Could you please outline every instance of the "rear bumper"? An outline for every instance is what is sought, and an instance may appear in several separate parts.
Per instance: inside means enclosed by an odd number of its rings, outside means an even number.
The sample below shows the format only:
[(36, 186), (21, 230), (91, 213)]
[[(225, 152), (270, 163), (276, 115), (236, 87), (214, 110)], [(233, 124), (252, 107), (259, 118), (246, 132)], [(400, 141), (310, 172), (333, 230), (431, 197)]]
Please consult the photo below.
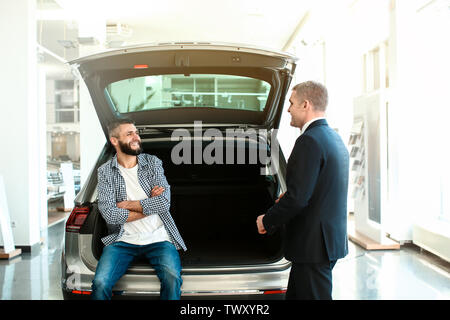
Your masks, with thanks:
[[(290, 268), (290, 263), (284, 259), (272, 264), (241, 267), (198, 269), (187, 268), (182, 270), (182, 299), (206, 299), (210, 300), (217, 299), (250, 299), (254, 300), (263, 299), (283, 299), (289, 276)], [(64, 299), (89, 299), (97, 261), (92, 255), (86, 255), (91, 251), (86, 248), (87, 243), (80, 245), (77, 233), (66, 237), (66, 243), (61, 262), (62, 273), (61, 286)], [(112, 291), (117, 293), (112, 297), (116, 299), (159, 299), (160, 282), (155, 272), (150, 268), (141, 268), (135, 267), (130, 269), (116, 284)], [(272, 294), (267, 294), (268, 290)], [(73, 237), (68, 241), (69, 237)]]
[[(212, 292), (182, 293), (181, 300), (248, 300), (285, 300), (285, 296), (286, 288), (281, 290), (270, 290), (274, 293), (268, 293), (263, 291), (245, 292)], [(115, 292), (113, 295), (112, 300), (159, 300), (159, 293), (122, 292)], [(62, 289), (64, 300), (90, 300), (91, 296), (91, 291), (78, 291), (72, 292)]]
[[(181, 288), (182, 294), (180, 299), (191, 300), (201, 299), (204, 300), (237, 300), (284, 299), (290, 268), (278, 271), (231, 274), (182, 274), (183, 284)], [(125, 274), (116, 284), (113, 290), (113, 299), (159, 299), (160, 282), (156, 275), (147, 275)], [(95, 274), (89, 274), (63, 273), (62, 286), (63, 295), (64, 299), (90, 299), (91, 285)]]

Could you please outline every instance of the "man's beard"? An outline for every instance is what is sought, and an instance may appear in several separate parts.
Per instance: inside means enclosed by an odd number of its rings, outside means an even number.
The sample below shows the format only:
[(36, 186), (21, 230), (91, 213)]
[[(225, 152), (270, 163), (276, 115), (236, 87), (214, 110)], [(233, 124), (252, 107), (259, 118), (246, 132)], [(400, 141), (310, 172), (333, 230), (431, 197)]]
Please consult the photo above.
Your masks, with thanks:
[[(125, 154), (130, 155), (140, 155), (138, 154), (142, 153), (142, 149), (141, 142), (137, 142), (139, 143), (139, 148), (135, 150), (131, 148), (129, 144), (123, 143), (120, 141), (118, 141), (119, 145), (119, 149)], [(132, 143), (131, 141), (130, 144)]]

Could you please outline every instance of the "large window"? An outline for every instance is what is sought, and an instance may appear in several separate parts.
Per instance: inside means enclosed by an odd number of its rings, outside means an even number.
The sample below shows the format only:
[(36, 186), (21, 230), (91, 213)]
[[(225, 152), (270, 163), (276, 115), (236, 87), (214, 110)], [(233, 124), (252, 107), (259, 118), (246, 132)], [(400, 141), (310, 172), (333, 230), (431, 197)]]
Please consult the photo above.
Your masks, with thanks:
[[(416, 61), (414, 68), (418, 84), (410, 92), (417, 104), (416, 110), (422, 110), (424, 105), (431, 107), (433, 115), (424, 115), (418, 112), (415, 123), (420, 123), (421, 127), (419, 131), (424, 137), (424, 147), (417, 157), (422, 160), (424, 175), (430, 180), (428, 184), (420, 183), (425, 190), (424, 201), (427, 201), (427, 209), (432, 206), (433, 210), (424, 210), (423, 217), (435, 220), (448, 231), (450, 220), (450, 169), (449, 165), (450, 159), (450, 150), (447, 145), (446, 141), (450, 134), (450, 129), (448, 124), (450, 99), (448, 88), (450, 81), (450, 63), (448, 58), (450, 54), (450, 43), (442, 33), (442, 30), (450, 30), (450, 12), (447, 1), (423, 1), (423, 5), (417, 10), (417, 14), (411, 24), (415, 26), (414, 38)], [(426, 196), (428, 191), (430, 195)]]
[(78, 91), (76, 90), (76, 86), (73, 80), (56, 80), (55, 83), (55, 94), (54, 98), (55, 104), (54, 103), (55, 113), (55, 123), (79, 123), (79, 114)]
[(389, 88), (389, 41), (385, 41), (372, 50), (363, 55), (363, 93), (370, 93), (377, 90), (381, 88)]
[(186, 107), (190, 108), (197, 107), (207, 107), (256, 111), (263, 111), (267, 101), (270, 89), (270, 84), (262, 80), (246, 77), (230, 75), (198, 74), (185, 75), (181, 74), (172, 74), (170, 75), (156, 75), (126, 79), (109, 84), (105, 89), (105, 93), (115, 109), (121, 113), (136, 112), (149, 110)]

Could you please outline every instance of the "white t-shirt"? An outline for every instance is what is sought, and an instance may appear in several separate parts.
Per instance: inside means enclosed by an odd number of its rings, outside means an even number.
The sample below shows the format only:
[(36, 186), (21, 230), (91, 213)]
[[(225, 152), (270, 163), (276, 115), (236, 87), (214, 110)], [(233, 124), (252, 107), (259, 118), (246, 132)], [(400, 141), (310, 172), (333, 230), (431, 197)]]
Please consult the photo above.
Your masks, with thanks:
[[(144, 218), (130, 222), (126, 222), (124, 225), (124, 234), (116, 241), (121, 241), (137, 245), (144, 245), (164, 241), (171, 241), (161, 219), (157, 213)], [(134, 201), (146, 199), (148, 197), (140, 185), (138, 179), (137, 171), (138, 169), (138, 165), (132, 168), (124, 168), (119, 164), (118, 166), (121, 174), (125, 181), (127, 196), (127, 201)]]

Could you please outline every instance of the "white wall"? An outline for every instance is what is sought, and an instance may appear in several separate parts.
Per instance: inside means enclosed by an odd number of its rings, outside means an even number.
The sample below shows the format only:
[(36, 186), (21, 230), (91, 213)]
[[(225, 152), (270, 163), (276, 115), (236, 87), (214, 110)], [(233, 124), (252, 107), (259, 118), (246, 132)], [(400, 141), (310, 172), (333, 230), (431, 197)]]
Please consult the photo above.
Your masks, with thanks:
[[(327, 3), (326, 7), (316, 6), (310, 14), (309, 18), (288, 50), (299, 57), (298, 65), (293, 83), (311, 80), (319, 81), (325, 84), (329, 92), (329, 104), (327, 110), (327, 118), (331, 127), (337, 129), (344, 141), (347, 142), (352, 124), (353, 114), (353, 99), (362, 93), (362, 55), (373, 48), (382, 41), (386, 40), (389, 34), (388, 0), (373, 1), (367, 0), (356, 1), (351, 7), (346, 7), (337, 2)], [(288, 126), (289, 115), (285, 113), (282, 125)], [(293, 142), (285, 142), (286, 146), (292, 146)], [(293, 130), (281, 129), (291, 133), (291, 141)], [(289, 139), (289, 134), (285, 133), (286, 139)], [(294, 135), (298, 137), (298, 129)]]
[(46, 122), (49, 124), (54, 124), (55, 122), (55, 80), (51, 79), (47, 79), (49, 80), (46, 80), (46, 105), (47, 111)]
[(68, 134), (66, 135), (67, 141), (67, 153), (70, 158), (74, 161), (78, 161), (80, 158), (80, 136), (77, 132), (72, 134)]
[[(84, 183), (96, 162), (101, 151), (106, 142), (106, 138), (103, 132), (91, 98), (87, 87), (82, 79), (80, 79), (80, 158), (80, 183), (83, 188)], [(80, 55), (83, 56), (93, 53), (101, 49), (95, 46), (80, 46)]]
[[(435, 224), (450, 230), (450, 224), (439, 219), (442, 213), (450, 217), (449, 207), (444, 204), (450, 200), (450, 194), (444, 190), (450, 185), (448, 181), (449, 173), (448, 164), (450, 158), (446, 140), (450, 135), (448, 121), (450, 114), (450, 94), (448, 89), (450, 81), (450, 43), (446, 34), (450, 27), (450, 13), (447, 5), (439, 11), (437, 5), (446, 1), (427, 2), (423, 1), (414, 3), (396, 0), (396, 8), (397, 13), (394, 18), (392, 34), (397, 37), (395, 73), (394, 72), (396, 107), (399, 127), (398, 160), (398, 203), (391, 223), (397, 239), (413, 239), (412, 225), (418, 223), (426, 226)], [(450, 231), (445, 235), (450, 238)]]
[(38, 116), (38, 132), (39, 136), (38, 139), (40, 143), (40, 148), (38, 156), (39, 158), (39, 170), (38, 172), (39, 176), (38, 180), (39, 182), (39, 186), (37, 191), (39, 199), (39, 208), (36, 208), (40, 215), (40, 231), (46, 230), (48, 226), (48, 213), (47, 190), (47, 169), (46, 171), (47, 163), (47, 143), (46, 108), (47, 110), (46, 101), (46, 75), (45, 71), (42, 67), (38, 67), (37, 82), (37, 90)]
[(450, 43), (446, 37), (450, 22), (448, 10), (420, 9), (425, 5), (444, 3), (439, 1), (382, 0), (378, 1), (362, 0), (351, 3), (349, 7), (321, 8), (313, 13), (289, 50), (300, 57), (296, 82), (312, 79), (323, 81), (329, 90), (330, 100), (328, 111), (328, 119), (331, 126), (337, 128), (346, 143), (353, 118), (353, 99), (363, 94), (363, 55), (388, 39), (390, 84), (389, 93), (389, 205), (385, 213), (386, 231), (399, 240), (411, 240), (413, 221), (424, 219), (436, 219), (443, 211), (441, 202), (450, 203), (449, 194), (440, 193), (445, 180), (441, 177), (450, 176), (447, 163), (450, 156), (444, 141), (450, 134), (448, 127), (448, 116), (450, 112), (450, 94), (448, 89), (450, 69), (448, 58), (450, 54)]
[(31, 246), (39, 242), (40, 234), (40, 218), (42, 187), (41, 174), (45, 169), (45, 163), (42, 163), (41, 153), (45, 154), (46, 147), (45, 134), (45, 127), (39, 124), (45, 109), (38, 103), (37, 94), (36, 20), (35, 20), (36, 2), (26, 0), (0, 1), (0, 37), (7, 46), (7, 50), (2, 50), (2, 57), (0, 61), (0, 94), (2, 98), (0, 109), (2, 114), (0, 148), (2, 155), (0, 159), (0, 173), (4, 178), (6, 186), (6, 193), (11, 219), (17, 226), (12, 229), (16, 245)]

